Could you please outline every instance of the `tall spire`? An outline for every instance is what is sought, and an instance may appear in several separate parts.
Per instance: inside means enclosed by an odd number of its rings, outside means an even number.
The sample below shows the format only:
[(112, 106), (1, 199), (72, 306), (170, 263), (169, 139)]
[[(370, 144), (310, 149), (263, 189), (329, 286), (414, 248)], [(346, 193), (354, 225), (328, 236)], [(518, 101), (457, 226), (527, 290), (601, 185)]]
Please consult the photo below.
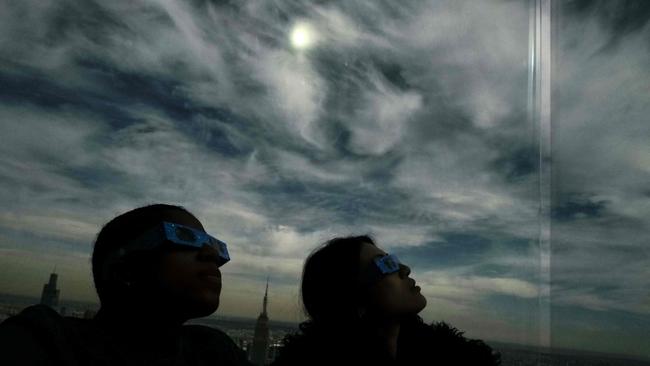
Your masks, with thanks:
[(251, 348), (250, 359), (253, 364), (259, 366), (268, 365), (268, 351), (270, 342), (267, 310), (268, 300), (268, 296), (269, 278), (267, 277), (266, 288), (263, 303), (263, 308), (256, 322), (253, 342)]
[(54, 272), (50, 274), (49, 282), (43, 285), (43, 289), (42, 291), (40, 303), (48, 306), (52, 308), (56, 309), (58, 306), (60, 291), (57, 286), (58, 275)]
[(269, 278), (267, 275), (267, 278), (265, 294), (263, 302), (263, 314), (267, 314), (268, 295)]

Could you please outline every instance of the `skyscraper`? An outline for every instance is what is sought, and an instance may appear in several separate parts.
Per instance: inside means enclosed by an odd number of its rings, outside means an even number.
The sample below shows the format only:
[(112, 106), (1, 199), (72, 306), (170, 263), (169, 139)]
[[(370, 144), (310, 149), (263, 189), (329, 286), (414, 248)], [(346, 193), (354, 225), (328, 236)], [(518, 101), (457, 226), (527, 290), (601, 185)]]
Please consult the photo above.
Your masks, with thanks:
[(57, 285), (58, 275), (54, 272), (50, 274), (49, 283), (44, 284), (41, 297), (40, 304), (46, 305), (54, 309), (58, 308), (60, 290), (57, 289)]
[(267, 310), (268, 296), (268, 279), (267, 277), (266, 289), (263, 302), (263, 309), (257, 320), (254, 335), (253, 342), (250, 355), (250, 359), (253, 364), (260, 366), (265, 365), (267, 360), (269, 343), (269, 331)]

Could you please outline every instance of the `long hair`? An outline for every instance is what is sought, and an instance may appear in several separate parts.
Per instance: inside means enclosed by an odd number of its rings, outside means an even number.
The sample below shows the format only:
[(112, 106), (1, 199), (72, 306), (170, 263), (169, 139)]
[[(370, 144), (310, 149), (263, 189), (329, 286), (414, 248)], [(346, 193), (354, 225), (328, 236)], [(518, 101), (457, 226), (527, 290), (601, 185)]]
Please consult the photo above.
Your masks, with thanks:
[(331, 355), (323, 354), (322, 346), (336, 339), (336, 344), (345, 349), (337, 351), (346, 354), (343, 360), (347, 364), (365, 364), (382, 365), (381, 361), (389, 358), (378, 344), (378, 336), (372, 332), (367, 322), (359, 311), (359, 307), (364, 305), (367, 294), (358, 287), (358, 280), (361, 268), (360, 263), (361, 248), (365, 244), (376, 245), (370, 236), (336, 237), (326, 242), (309, 255), (304, 264), (301, 287), (302, 301), (308, 320), (300, 324), (298, 333), (286, 335), (283, 341), (284, 346), (276, 360), (277, 365), (291, 365), (310, 364), (314, 365), (329, 364)]
[(301, 326), (304, 328), (312, 325), (320, 327), (353, 327), (359, 325), (358, 304), (362, 300), (357, 284), (361, 248), (364, 243), (375, 245), (374, 241), (368, 236), (338, 237), (330, 240), (309, 255), (304, 264), (301, 287), (301, 292), (304, 309), (310, 319)]
[[(359, 277), (361, 248), (364, 243), (376, 245), (370, 236), (336, 237), (326, 242), (309, 255), (304, 265), (301, 289), (303, 304), (308, 320), (300, 324), (300, 332), (286, 335), (283, 341), (284, 345), (275, 361), (274, 366), (353, 364), (364, 364), (380, 366), (390, 364), (390, 355), (383, 351), (376, 334), (372, 333), (357, 308), (364, 303), (366, 294), (358, 290), (357, 281)], [(416, 313), (402, 318), (398, 346), (400, 350), (400, 360), (407, 364), (419, 365), (438, 364), (499, 365), (498, 355), (493, 354), (491, 348), (482, 342), (464, 338), (461, 332), (443, 322), (427, 325)], [(332, 341), (337, 346), (331, 347)]]

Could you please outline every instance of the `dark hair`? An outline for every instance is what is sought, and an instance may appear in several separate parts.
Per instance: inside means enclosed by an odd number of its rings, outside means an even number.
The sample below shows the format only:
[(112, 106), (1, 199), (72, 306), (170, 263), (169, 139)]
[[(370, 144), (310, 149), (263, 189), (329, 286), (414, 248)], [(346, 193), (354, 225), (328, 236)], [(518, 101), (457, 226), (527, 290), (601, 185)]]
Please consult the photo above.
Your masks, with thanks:
[(358, 305), (361, 299), (356, 282), (359, 272), (359, 265), (361, 248), (364, 243), (375, 245), (374, 241), (368, 236), (337, 237), (328, 241), (309, 255), (304, 265), (301, 286), (302, 298), (304, 309), (313, 324), (321, 326), (327, 325), (344, 324), (348, 327), (359, 322)]
[[(365, 243), (376, 245), (369, 236), (334, 237), (309, 255), (304, 265), (301, 289), (304, 308), (310, 319), (300, 324), (300, 331), (286, 335), (274, 365), (281, 366), (348, 364), (385, 365), (391, 356), (383, 349), (380, 338), (368, 328), (368, 324), (358, 313), (358, 306), (364, 304), (366, 294), (359, 291), (356, 280), (359, 276), (361, 247)], [(499, 365), (499, 355), (492, 352), (491, 348), (481, 341), (466, 339), (460, 331), (442, 322), (428, 325), (416, 314), (402, 316), (398, 346), (399, 363), (407, 365), (452, 364), (484, 365), (493, 366)], [(336, 342), (336, 351), (332, 351), (331, 343)]]
[(94, 282), (97, 293), (101, 303), (105, 305), (118, 298), (123, 288), (114, 280), (105, 278), (104, 273), (104, 264), (109, 254), (115, 252), (127, 243), (162, 221), (170, 220), (173, 213), (181, 212), (197, 219), (194, 215), (184, 208), (179, 206), (164, 204), (154, 204), (137, 208), (122, 214), (114, 218), (105, 225), (99, 232), (95, 241), (92, 257), (92, 269)]

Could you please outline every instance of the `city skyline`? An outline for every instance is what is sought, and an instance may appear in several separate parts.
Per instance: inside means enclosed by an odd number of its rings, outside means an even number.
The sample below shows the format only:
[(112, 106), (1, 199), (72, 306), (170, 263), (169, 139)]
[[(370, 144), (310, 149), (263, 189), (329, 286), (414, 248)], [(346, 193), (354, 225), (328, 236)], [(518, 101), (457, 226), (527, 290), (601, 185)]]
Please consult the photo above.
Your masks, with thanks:
[[(274, 319), (297, 323), (303, 319), (299, 287), (303, 261), (314, 248), (335, 236), (371, 234), (380, 246), (406, 262), (429, 304), (420, 315), (427, 321), (445, 320), (475, 338), (534, 345), (550, 340), (550, 346), (650, 357), (650, 224), (649, 71), (650, 3), (632, 0), (624, 2), (569, 0), (554, 4), (551, 128), (551, 211), (540, 218), (540, 128), (531, 117), (530, 1), (484, 1), (430, 0), (396, 3), (385, 1), (256, 1), (168, 0), (47, 2), (28, 0), (4, 5), (0, 14), (0, 203), (0, 292), (38, 296), (52, 266), (57, 266), (60, 300), (97, 301), (89, 268), (93, 242), (101, 226), (117, 215), (135, 207), (158, 202), (183, 205), (200, 219), (207, 232), (228, 243), (232, 260), (223, 267), (223, 291), (218, 314), (256, 318), (267, 275), (273, 280), (273, 299), (268, 308)], [(539, 250), (540, 224), (550, 219), (550, 254)], [(550, 274), (544, 277), (541, 258), (550, 258)], [(550, 338), (539, 337), (548, 326)]]
[[(495, 350), (501, 353), (502, 365), (536, 365), (539, 358), (544, 359), (550, 362), (581, 362), (585, 364), (608, 361), (617, 365), (632, 361), (644, 366), (650, 362), (650, 358), (636, 355), (621, 354), (565, 348), (541, 347), (530, 346), (513, 343), (503, 343), (486, 338), (485, 341)], [(273, 341), (268, 339), (269, 331), (273, 329), (275, 342), (280, 345), (285, 334), (296, 332), (299, 328), (299, 323), (271, 321), (266, 314), (266, 310), (268, 303), (268, 278), (261, 312), (257, 319), (250, 317), (237, 317), (221, 316), (213, 314), (203, 318), (193, 319), (189, 323), (205, 325), (223, 330), (238, 343), (247, 354), (250, 360), (253, 361), (250, 347), (254, 347), (260, 325), (260, 318), (265, 318), (266, 336), (266, 342)], [(63, 313), (67, 308), (63, 306), (55, 308), (62, 316), (70, 316), (91, 319), (99, 307), (99, 303), (82, 303), (76, 302), (72, 307), (73, 312), (69, 314)], [(9, 315), (14, 315), (23, 308), (37, 303), (37, 298), (32, 296), (24, 296), (30, 300), (17, 303), (7, 302), (7, 299), (0, 299), (0, 303), (6, 313), (8, 305), (12, 310), (11, 314), (1, 314), (0, 323)], [(54, 271), (50, 276), (50, 280), (46, 285), (52, 282)], [(238, 323), (241, 325), (232, 327), (234, 323)], [(242, 324), (248, 324), (243, 330)], [(246, 334), (247, 327), (251, 331)], [(279, 336), (274, 332), (279, 331)], [(40, 303), (44, 305), (42, 298)], [(64, 300), (63, 305), (68, 303)], [(51, 304), (44, 304), (51, 307)]]

